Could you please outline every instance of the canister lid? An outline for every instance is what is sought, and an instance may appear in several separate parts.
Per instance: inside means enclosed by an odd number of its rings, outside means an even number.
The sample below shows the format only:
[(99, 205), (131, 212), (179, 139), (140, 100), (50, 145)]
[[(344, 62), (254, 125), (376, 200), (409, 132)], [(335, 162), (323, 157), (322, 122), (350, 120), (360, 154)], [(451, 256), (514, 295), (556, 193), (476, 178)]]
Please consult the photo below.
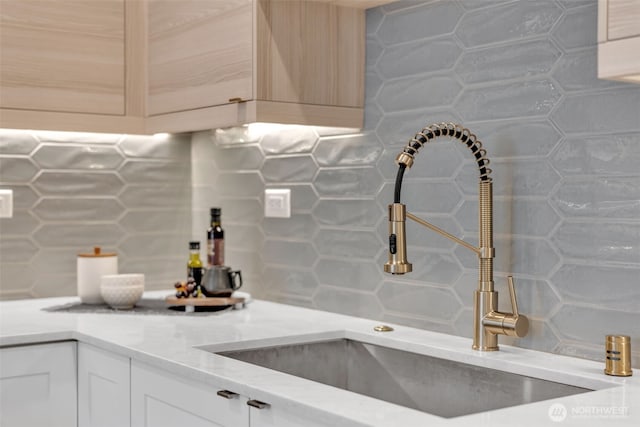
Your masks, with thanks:
[(101, 252), (101, 248), (96, 246), (93, 253), (82, 253), (78, 254), (78, 257), (114, 257), (118, 255), (115, 253), (105, 253)]

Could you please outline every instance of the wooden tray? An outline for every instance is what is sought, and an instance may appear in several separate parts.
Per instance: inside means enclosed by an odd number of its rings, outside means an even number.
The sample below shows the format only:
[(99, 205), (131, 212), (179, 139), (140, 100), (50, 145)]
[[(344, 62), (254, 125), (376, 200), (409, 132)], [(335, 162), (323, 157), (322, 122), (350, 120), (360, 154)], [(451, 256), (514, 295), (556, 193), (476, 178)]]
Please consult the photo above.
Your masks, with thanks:
[(165, 300), (168, 305), (175, 306), (206, 306), (210, 307), (217, 306), (226, 306), (244, 303), (246, 298), (240, 297), (231, 297), (225, 298), (217, 297), (195, 298), (178, 298), (169, 296)]

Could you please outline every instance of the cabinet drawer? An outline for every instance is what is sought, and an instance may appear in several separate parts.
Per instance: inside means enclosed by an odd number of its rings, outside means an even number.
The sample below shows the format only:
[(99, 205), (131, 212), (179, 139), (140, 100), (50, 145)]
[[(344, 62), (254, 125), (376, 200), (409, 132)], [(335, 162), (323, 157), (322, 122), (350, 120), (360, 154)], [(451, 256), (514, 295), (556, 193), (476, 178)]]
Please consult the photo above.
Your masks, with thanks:
[(158, 369), (145, 366), (134, 360), (132, 364), (131, 375), (131, 409), (132, 413), (131, 422), (132, 427), (173, 427), (178, 426), (201, 427), (239, 427), (249, 427), (249, 406), (246, 405), (247, 399), (239, 395), (228, 398), (216, 394), (219, 390), (212, 386), (166, 373)]

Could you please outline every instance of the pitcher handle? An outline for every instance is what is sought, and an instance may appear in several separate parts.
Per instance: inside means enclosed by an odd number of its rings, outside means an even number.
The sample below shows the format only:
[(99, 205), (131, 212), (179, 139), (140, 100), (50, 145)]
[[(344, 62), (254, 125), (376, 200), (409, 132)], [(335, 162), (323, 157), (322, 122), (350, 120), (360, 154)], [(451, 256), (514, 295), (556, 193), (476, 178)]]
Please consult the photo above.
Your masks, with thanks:
[(243, 283), (240, 269), (235, 271), (231, 271), (230, 273), (231, 279), (231, 284), (232, 288), (234, 291), (240, 289)]

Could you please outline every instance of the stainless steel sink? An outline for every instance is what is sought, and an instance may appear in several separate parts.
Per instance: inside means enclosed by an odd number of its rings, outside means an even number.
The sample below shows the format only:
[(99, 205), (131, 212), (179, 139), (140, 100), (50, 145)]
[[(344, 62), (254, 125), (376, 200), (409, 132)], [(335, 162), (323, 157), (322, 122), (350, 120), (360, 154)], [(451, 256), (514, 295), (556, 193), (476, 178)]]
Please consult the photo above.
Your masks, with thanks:
[(443, 417), (449, 418), (591, 391), (587, 389), (500, 371), (347, 339), (338, 339), (329, 341), (306, 343), (223, 352), (217, 353), (223, 356), (275, 370)]

